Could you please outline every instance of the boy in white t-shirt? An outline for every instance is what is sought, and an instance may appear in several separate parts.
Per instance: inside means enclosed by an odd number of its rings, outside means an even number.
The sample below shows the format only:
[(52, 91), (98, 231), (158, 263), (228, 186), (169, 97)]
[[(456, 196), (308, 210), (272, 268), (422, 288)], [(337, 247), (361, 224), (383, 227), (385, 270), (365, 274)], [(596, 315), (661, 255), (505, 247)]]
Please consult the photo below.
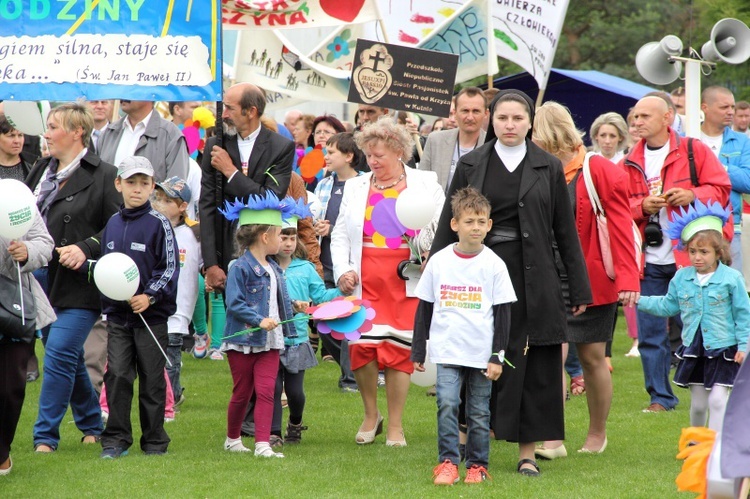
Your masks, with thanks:
[(489, 201), (474, 188), (468, 187), (458, 191), (451, 199), (452, 212), (451, 227), (458, 235), (459, 242), (432, 255), (415, 290), (420, 302), (416, 315), (411, 357), (416, 371), (424, 371), (426, 343), (429, 338), (429, 357), (437, 366), (437, 385), (439, 465), (434, 468), (433, 475), (435, 485), (451, 485), (459, 481), (459, 429), (458, 418), (462, 384), (466, 386), (466, 419), (468, 428), (465, 459), (467, 471), (465, 483), (477, 483), (486, 480), (489, 454), (490, 402), (492, 383), (501, 376), (510, 327), (510, 304), (517, 300), (505, 263), (491, 250), (482, 244), (492, 225)]
[(191, 200), (191, 191), (185, 180), (178, 177), (173, 177), (156, 184), (151, 205), (170, 220), (179, 249), (180, 275), (178, 281), (176, 302), (177, 308), (176, 312), (168, 318), (168, 329), (169, 341), (167, 353), (173, 366), (166, 368), (174, 394), (175, 406), (179, 406), (184, 400), (184, 389), (180, 384), (181, 364), (181, 352), (184, 336), (189, 335), (189, 325), (192, 319), (198, 294), (199, 273), (203, 263), (200, 244), (198, 237), (198, 225), (189, 226), (186, 222), (186, 211)]

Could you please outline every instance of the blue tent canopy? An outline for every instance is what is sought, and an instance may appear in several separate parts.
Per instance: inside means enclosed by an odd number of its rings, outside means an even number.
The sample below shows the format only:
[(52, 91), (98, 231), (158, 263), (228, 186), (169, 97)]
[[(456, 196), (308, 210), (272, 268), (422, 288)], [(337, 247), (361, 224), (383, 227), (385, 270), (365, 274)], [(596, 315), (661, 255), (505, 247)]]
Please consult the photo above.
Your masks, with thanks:
[[(618, 77), (592, 70), (584, 71), (558, 69), (552, 68), (544, 96), (544, 101), (555, 101), (568, 107), (579, 129), (588, 132), (593, 121), (601, 114), (612, 111), (619, 113), (625, 118), (630, 108), (644, 95), (656, 89)], [(535, 80), (527, 71), (494, 80), (494, 86), (499, 89), (515, 88), (524, 91), (535, 101), (539, 91)], [(591, 140), (586, 136), (585, 140), (588, 144)]]

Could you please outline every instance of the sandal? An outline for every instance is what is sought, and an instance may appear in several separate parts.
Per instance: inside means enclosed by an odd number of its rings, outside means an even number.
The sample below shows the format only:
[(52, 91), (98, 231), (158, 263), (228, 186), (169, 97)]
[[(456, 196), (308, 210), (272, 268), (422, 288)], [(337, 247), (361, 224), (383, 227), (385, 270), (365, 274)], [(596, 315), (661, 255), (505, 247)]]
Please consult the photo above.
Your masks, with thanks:
[(585, 393), (585, 383), (584, 378), (581, 374), (581, 376), (572, 377), (570, 381), (570, 391), (572, 395), (581, 395)]
[(51, 453), (55, 452), (55, 448), (49, 445), (45, 444), (36, 444), (34, 448), (34, 452), (37, 453)]
[[(517, 472), (522, 475), (532, 477), (536, 477), (540, 476), (540, 470), (535, 460), (528, 459), (523, 459), (518, 462), (517, 468)], [(526, 464), (532, 465), (534, 469), (526, 468), (521, 467)]]
[(101, 438), (100, 435), (84, 435), (81, 439), (82, 444), (87, 445), (99, 443)]
[(374, 443), (375, 437), (383, 432), (383, 418), (379, 413), (376, 425), (374, 429), (367, 431), (359, 430), (356, 435), (355, 440), (358, 445), (364, 445)]

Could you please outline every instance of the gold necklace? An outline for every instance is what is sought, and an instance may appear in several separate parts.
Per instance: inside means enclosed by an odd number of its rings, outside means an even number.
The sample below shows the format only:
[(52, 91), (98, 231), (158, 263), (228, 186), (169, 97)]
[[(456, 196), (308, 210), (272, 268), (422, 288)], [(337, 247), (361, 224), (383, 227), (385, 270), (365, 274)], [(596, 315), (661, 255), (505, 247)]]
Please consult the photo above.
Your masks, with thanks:
[(391, 184), (390, 185), (382, 186), (377, 184), (374, 176), (373, 174), (372, 180), (374, 187), (375, 187), (380, 190), (385, 190), (391, 188), (395, 186), (405, 178), (405, 171), (403, 171), (401, 175)]

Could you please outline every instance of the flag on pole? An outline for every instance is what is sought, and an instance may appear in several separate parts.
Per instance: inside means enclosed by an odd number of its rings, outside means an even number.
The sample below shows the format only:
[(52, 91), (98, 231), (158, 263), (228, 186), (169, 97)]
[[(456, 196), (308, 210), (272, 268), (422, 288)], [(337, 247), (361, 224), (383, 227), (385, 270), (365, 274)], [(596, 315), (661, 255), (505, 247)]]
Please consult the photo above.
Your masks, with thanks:
[(522, 2), (514, 0), (496, 0), (492, 8), (492, 17), (493, 33), (497, 55), (518, 64), (535, 78), (541, 90), (545, 90), (568, 6), (568, 0), (557, 0), (553, 2)]
[(448, 6), (441, 9), (442, 14), (449, 13), (449, 17), (433, 30), (418, 44), (419, 48), (455, 54), (459, 56), (458, 69), (456, 81), (461, 82), (483, 75), (493, 75), (498, 72), (498, 67), (491, 22), (489, 0), (471, 0), (453, 12)]

